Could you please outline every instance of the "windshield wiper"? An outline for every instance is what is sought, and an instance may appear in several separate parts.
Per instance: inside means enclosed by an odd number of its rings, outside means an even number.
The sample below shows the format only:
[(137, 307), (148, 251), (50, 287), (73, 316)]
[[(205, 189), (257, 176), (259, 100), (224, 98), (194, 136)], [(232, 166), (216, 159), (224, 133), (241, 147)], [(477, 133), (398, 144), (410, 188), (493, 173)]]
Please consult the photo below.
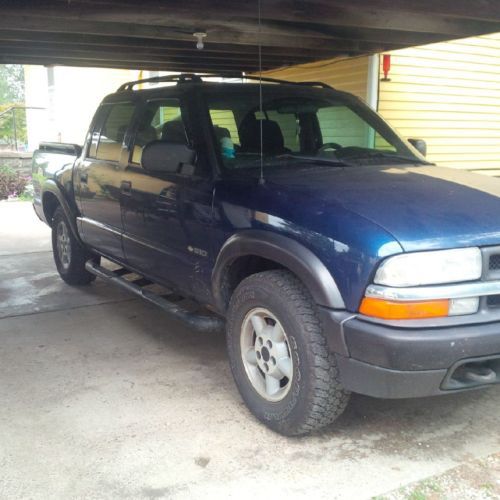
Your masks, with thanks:
[[(278, 165), (283, 165), (286, 161), (290, 161), (302, 163), (339, 167), (353, 166), (353, 165), (341, 160), (324, 158), (312, 156), (299, 156), (288, 153), (279, 155), (263, 159), (263, 166)], [(237, 168), (250, 168), (258, 166), (261, 160), (260, 158), (242, 163)]]
[(434, 165), (430, 162), (425, 161), (419, 159), (415, 157), (410, 157), (402, 155), (399, 155), (388, 152), (375, 151), (373, 152), (367, 151), (360, 154), (355, 155), (345, 158), (346, 161), (353, 160), (361, 160), (365, 159), (367, 160), (380, 158), (381, 159), (393, 159), (399, 161), (403, 161), (409, 163), (415, 163), (425, 165)]

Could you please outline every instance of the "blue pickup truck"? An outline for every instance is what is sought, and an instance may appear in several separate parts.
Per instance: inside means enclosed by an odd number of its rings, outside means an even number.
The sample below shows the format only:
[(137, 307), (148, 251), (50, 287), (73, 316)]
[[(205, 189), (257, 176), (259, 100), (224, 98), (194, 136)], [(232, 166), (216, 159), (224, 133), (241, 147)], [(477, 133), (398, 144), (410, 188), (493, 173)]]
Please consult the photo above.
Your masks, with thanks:
[[(207, 81), (195, 75), (180, 75), (124, 84), (117, 92), (106, 97), (96, 112), (83, 145), (43, 143), (34, 155), (35, 207), (38, 217), (52, 227), (54, 260), (62, 279), (71, 285), (88, 285), (97, 276), (130, 290), (209, 335), (225, 327), (230, 364), (237, 387), (251, 412), (270, 428), (287, 436), (308, 433), (333, 422), (343, 411), (352, 392), (383, 398), (403, 398), (447, 394), (491, 385), (500, 381), (500, 180), (436, 166), (425, 160), (423, 140), (403, 140), (384, 120), (357, 98), (319, 83), (295, 83), (276, 81), (233, 83)], [(144, 83), (157, 85), (137, 90)]]

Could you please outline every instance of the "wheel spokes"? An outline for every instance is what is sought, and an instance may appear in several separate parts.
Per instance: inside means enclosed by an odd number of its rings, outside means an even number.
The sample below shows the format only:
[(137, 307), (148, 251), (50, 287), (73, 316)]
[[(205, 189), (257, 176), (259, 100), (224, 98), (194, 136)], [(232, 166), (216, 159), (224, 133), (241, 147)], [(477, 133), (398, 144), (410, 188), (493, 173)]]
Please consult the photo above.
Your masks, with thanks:
[(246, 361), (252, 365), (258, 366), (257, 365), (257, 359), (255, 349), (252, 347), (251, 347), (246, 351), (245, 356)]
[(277, 379), (269, 375), (265, 375), (265, 381), (266, 393), (270, 396), (272, 396), (277, 393), (280, 388), (280, 381)]
[(257, 315), (253, 315), (250, 319), (255, 332), (258, 335), (260, 335), (267, 325), (266, 321), (262, 317)]
[(290, 358), (289, 357), (285, 357), (277, 360), (277, 365), (282, 374), (289, 379), (293, 378), (292, 377), (292, 363)]
[(275, 342), (281, 342), (285, 339), (285, 335), (283, 330), (280, 324), (276, 323), (272, 328), (271, 335), (272, 340)]

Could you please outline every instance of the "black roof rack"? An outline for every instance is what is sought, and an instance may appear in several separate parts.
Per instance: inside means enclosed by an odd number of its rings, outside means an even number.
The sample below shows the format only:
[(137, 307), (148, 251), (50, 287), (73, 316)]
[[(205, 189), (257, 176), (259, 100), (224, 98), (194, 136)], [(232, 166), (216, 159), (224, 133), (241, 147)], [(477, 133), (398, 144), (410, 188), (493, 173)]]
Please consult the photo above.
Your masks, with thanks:
[(260, 81), (268, 83), (284, 84), (304, 86), (314, 86), (332, 89), (330, 85), (320, 82), (309, 81), (299, 82), (295, 82), (267, 77), (251, 76), (245, 75), (241, 73), (237, 73), (231, 74), (225, 73), (223, 74), (205, 74), (201, 75), (193, 74), (182, 74), (161, 76), (127, 82), (123, 84), (118, 88), (117, 92), (132, 91), (134, 86), (141, 84), (148, 83), (177, 82), (177, 84), (192, 83), (201, 83), (204, 78), (214, 78), (214, 77), (234, 79), (243, 79), (255, 81)]

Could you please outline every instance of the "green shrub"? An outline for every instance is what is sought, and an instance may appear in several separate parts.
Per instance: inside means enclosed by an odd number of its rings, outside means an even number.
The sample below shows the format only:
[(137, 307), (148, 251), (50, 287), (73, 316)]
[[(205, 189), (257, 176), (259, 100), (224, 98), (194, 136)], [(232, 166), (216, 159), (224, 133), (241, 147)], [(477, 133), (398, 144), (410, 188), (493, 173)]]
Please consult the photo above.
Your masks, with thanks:
[(0, 200), (4, 200), (10, 197), (17, 197), (23, 194), (30, 180), (29, 177), (23, 176), (11, 168), (10, 167), (0, 166)]

